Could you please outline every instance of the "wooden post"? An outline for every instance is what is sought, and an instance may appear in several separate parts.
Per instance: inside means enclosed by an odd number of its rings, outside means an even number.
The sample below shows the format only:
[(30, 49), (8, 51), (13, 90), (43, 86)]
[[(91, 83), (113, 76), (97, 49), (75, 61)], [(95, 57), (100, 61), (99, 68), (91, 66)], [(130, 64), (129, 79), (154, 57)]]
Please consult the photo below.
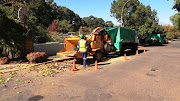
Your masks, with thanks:
[(31, 53), (32, 51), (33, 53), (33, 43), (32, 39), (26, 39), (25, 41), (26, 53), (27, 54)]

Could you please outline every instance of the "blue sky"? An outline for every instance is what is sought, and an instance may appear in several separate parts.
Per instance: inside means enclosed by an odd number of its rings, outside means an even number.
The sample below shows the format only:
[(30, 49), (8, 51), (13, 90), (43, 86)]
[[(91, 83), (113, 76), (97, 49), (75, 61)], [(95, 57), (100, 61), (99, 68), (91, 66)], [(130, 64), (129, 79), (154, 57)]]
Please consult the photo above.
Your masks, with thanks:
[[(110, 16), (111, 14), (110, 12), (111, 4), (113, 0), (54, 0), (57, 4), (58, 5), (65, 6), (70, 9), (74, 11), (76, 13), (82, 18), (83, 17), (87, 17), (91, 15), (96, 16), (94, 17), (102, 18), (106, 21), (112, 21), (115, 25), (119, 25), (120, 24), (115, 18)], [(152, 9), (154, 9), (156, 10), (158, 14), (157, 15), (159, 19), (159, 23), (162, 24), (172, 24), (169, 19), (170, 16), (174, 15), (177, 11), (173, 10), (172, 9), (173, 4), (173, 0), (168, 0), (170, 1), (164, 0), (138, 0), (141, 2), (145, 5), (150, 5)]]

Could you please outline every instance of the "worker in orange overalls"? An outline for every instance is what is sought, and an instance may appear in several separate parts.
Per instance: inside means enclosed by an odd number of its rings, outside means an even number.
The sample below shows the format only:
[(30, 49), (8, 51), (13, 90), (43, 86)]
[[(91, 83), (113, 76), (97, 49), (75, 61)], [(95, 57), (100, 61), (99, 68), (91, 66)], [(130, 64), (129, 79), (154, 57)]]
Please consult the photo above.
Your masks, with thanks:
[(84, 39), (84, 35), (82, 33), (80, 36), (81, 40), (79, 40), (77, 47), (77, 52), (78, 50), (81, 54), (82, 52), (83, 62), (83, 67), (86, 67), (86, 59), (88, 51), (87, 41)]

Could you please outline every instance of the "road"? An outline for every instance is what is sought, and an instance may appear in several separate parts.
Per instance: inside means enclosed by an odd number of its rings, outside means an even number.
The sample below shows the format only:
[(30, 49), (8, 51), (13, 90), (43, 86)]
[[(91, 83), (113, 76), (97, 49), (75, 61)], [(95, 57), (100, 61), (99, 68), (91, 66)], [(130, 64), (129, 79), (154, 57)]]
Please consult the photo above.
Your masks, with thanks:
[[(105, 62), (109, 65), (100, 65), (101, 69), (97, 71), (93, 70), (91, 71), (69, 72), (56, 74), (56, 76), (52, 78), (52, 77), (39, 78), (34, 82), (30, 84), (22, 86), (17, 90), (11, 90), (13, 86), (10, 83), (8, 88), (4, 90), (0, 87), (1, 92), (0, 97), (3, 101), (179, 101), (180, 99), (180, 54), (180, 39), (167, 45), (161, 46), (157, 46), (145, 47), (147, 51), (146, 53), (141, 53), (138, 55), (131, 55), (127, 57), (128, 61), (121, 60), (113, 62), (112, 63), (110, 59)], [(141, 47), (139, 49), (143, 51), (144, 47)], [(17, 93), (17, 91), (21, 91), (23, 93)]]

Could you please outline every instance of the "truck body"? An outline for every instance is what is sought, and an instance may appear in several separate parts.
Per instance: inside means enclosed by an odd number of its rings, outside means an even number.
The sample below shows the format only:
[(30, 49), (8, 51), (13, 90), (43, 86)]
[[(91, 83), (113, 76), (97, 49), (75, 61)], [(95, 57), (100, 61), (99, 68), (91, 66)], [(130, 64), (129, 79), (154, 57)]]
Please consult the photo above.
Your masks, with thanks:
[(112, 39), (112, 43), (110, 44), (113, 44), (116, 48), (117, 50), (122, 52), (123, 51), (126, 49), (138, 50), (137, 49), (138, 43), (137, 34), (135, 29), (131, 29), (123, 27), (119, 27), (109, 28), (105, 27), (105, 29), (111, 38)]

